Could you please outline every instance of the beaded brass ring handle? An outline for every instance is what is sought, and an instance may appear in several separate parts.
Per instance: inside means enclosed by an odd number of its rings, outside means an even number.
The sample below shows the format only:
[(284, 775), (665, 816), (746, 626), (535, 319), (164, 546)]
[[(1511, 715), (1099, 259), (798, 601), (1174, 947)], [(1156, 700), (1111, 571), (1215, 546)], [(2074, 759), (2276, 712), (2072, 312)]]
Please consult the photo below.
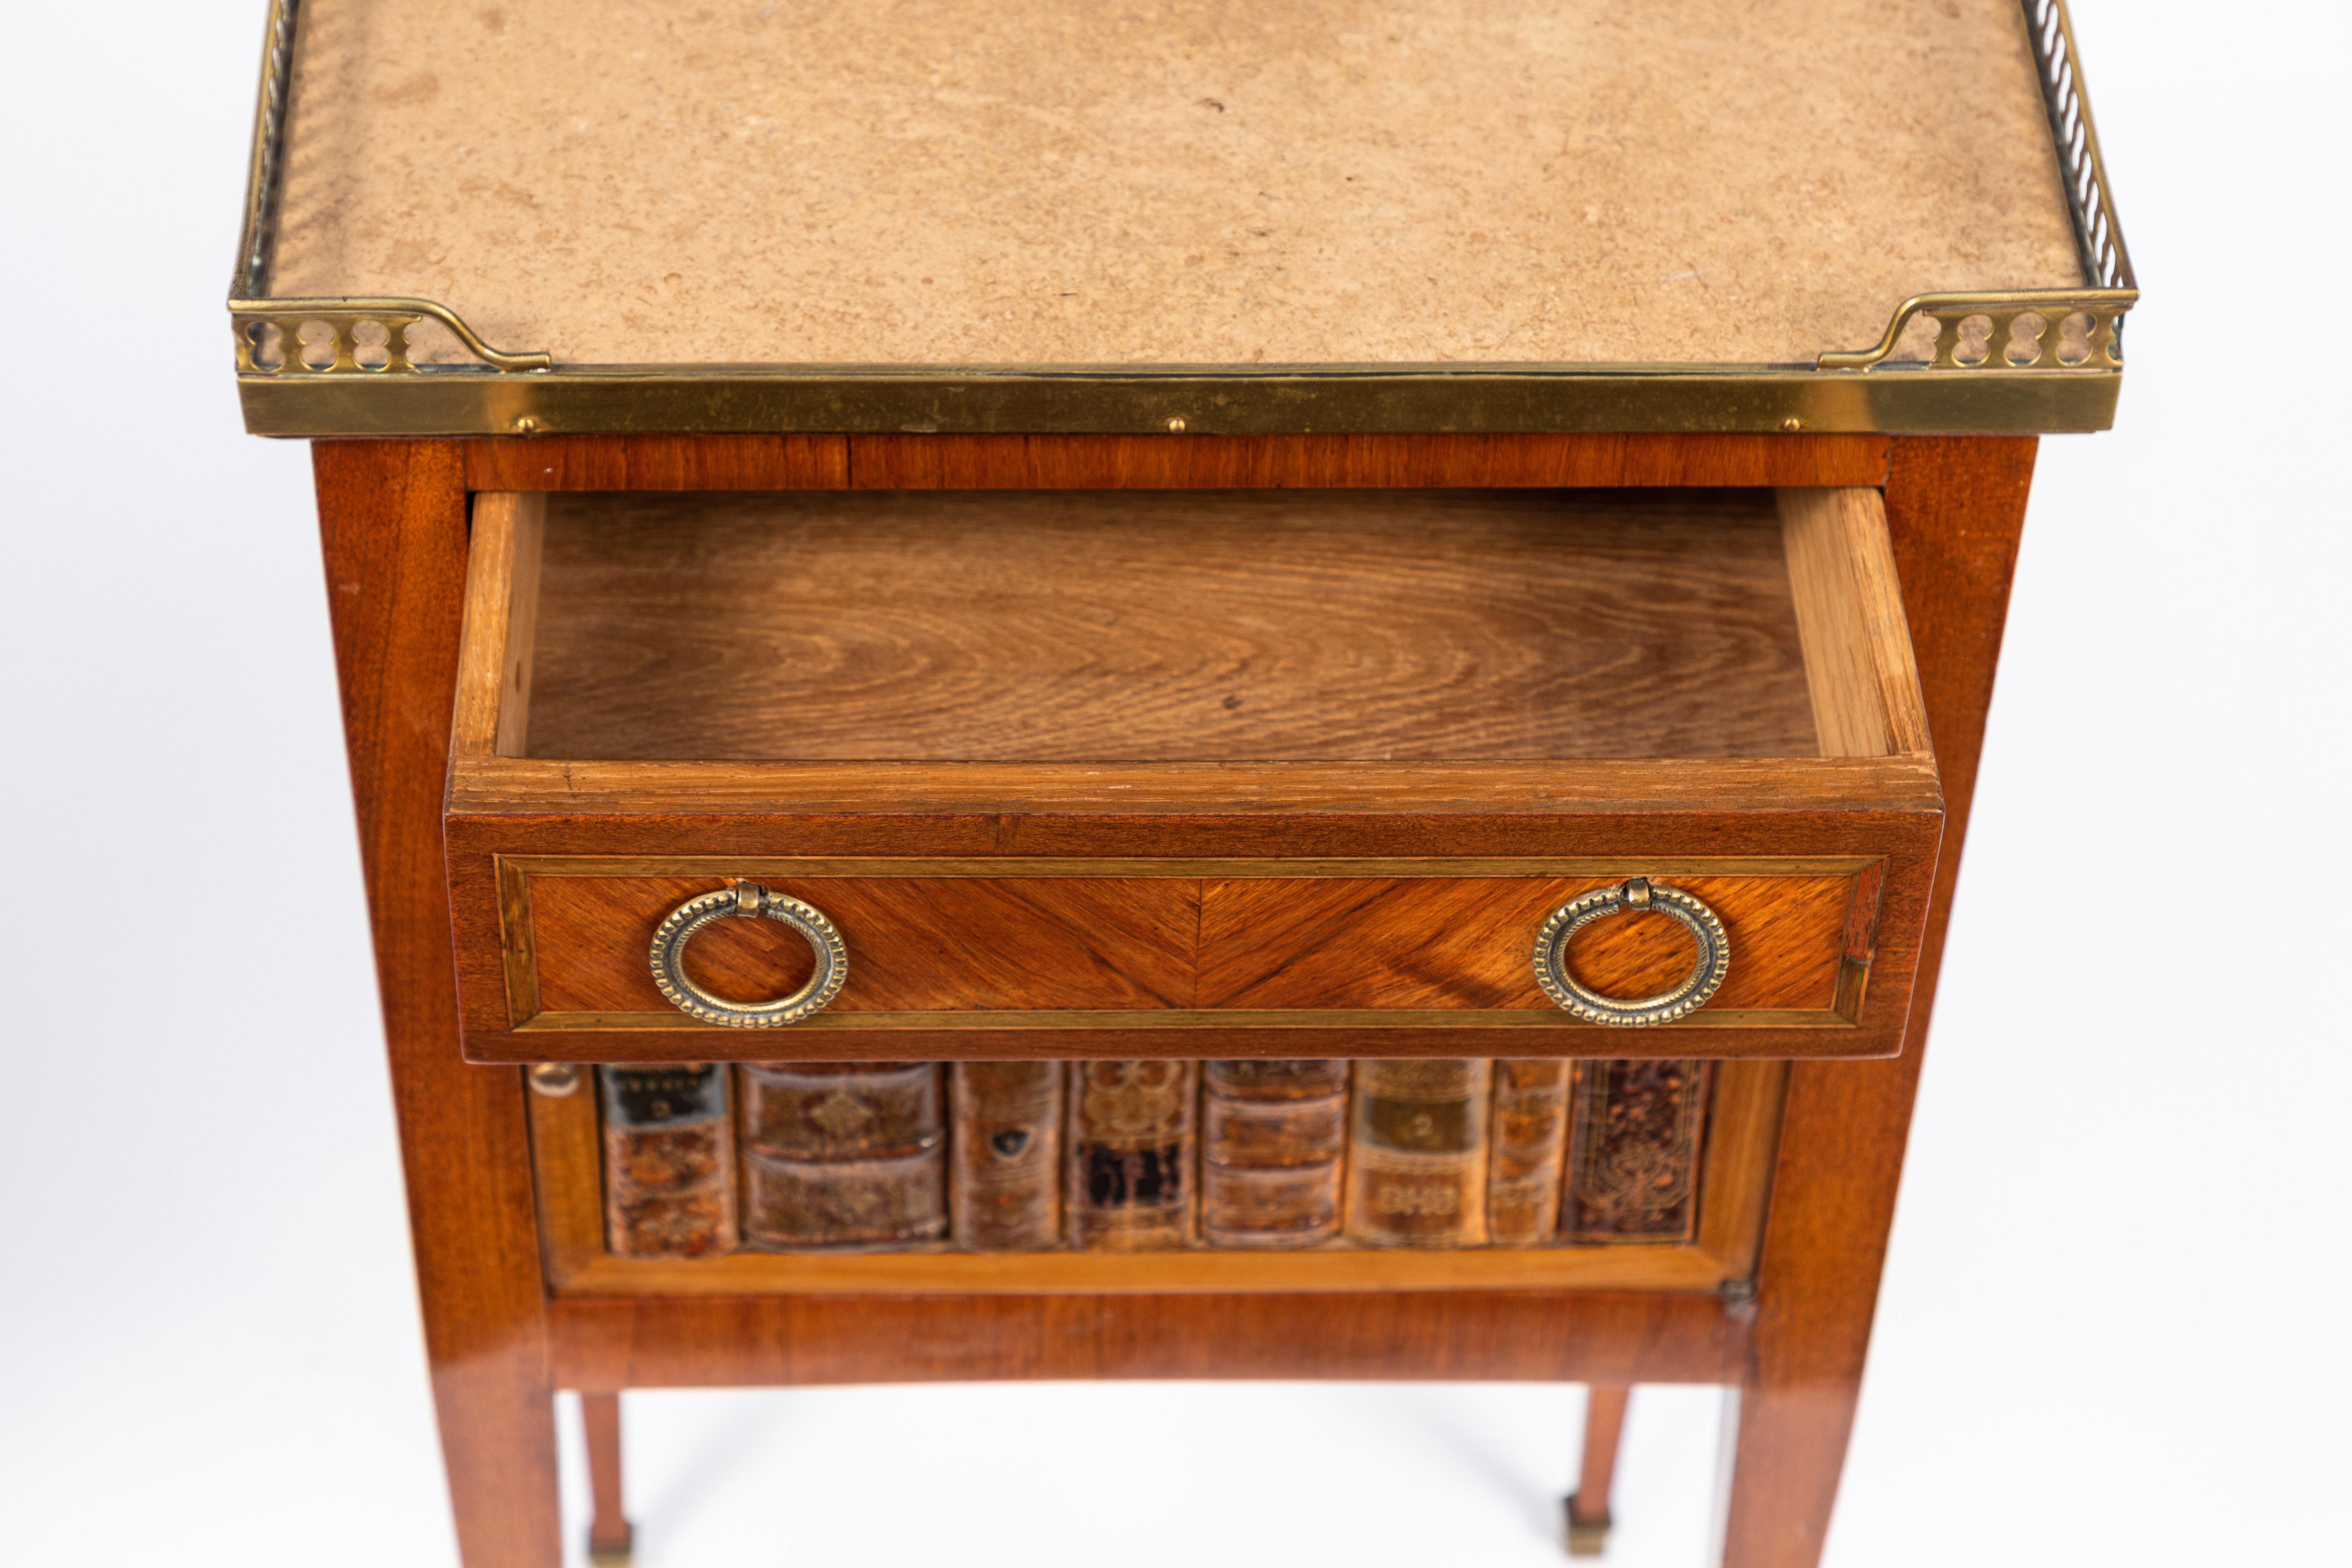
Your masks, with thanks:
[[(1618, 886), (1591, 891), (1561, 906), (1547, 921), (1536, 941), (1533, 963), (1538, 984), (1559, 1007), (1583, 1021), (1609, 1026), (1641, 1026), (1671, 1022), (1697, 1010), (1716, 994), (1727, 973), (1730, 957), (1728, 937), (1719, 919), (1705, 902), (1686, 892), (1636, 877)], [(1617, 913), (1654, 910), (1675, 920), (1692, 934), (1697, 949), (1696, 963), (1683, 981), (1666, 992), (1633, 1001), (1606, 997), (1573, 978), (1566, 962), (1568, 942), (1587, 924)]]
[[(845, 947), (836, 929), (824, 915), (809, 904), (749, 882), (698, 896), (672, 910), (656, 930), (648, 956), (653, 975), (663, 994), (682, 1011), (707, 1023), (727, 1026), (761, 1028), (790, 1025), (817, 1013), (838, 994), (846, 978), (848, 961)], [(815, 971), (805, 984), (786, 996), (761, 1003), (737, 1003), (716, 995), (688, 977), (682, 961), (687, 943), (705, 927), (726, 918), (763, 918), (778, 921), (798, 932), (808, 943), (815, 958)]]

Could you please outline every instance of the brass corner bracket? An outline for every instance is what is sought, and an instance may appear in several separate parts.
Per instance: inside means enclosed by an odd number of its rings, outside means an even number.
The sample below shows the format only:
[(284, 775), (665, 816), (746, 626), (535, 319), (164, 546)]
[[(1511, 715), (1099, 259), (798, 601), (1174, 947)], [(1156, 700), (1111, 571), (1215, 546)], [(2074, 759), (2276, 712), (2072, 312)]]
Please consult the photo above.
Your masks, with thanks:
[[(344, 374), (415, 374), (420, 369), (410, 358), (407, 329), (428, 318), (446, 329), (482, 363), (500, 372), (547, 371), (553, 363), (546, 353), (509, 353), (491, 348), (452, 310), (433, 301), (408, 298), (268, 298), (299, 0), (272, 0), (265, 33), (247, 183), (236, 264), (229, 296), (238, 374), (294, 377)], [(305, 340), (303, 329), (322, 322), (328, 332)], [(362, 326), (377, 329), (362, 338)]]
[[(425, 300), (387, 297), (244, 300), (229, 300), (239, 375), (327, 375), (341, 374), (416, 374), (421, 369), (409, 358), (408, 329), (428, 318), (448, 330), (479, 361), (500, 372), (541, 372), (552, 368), (551, 356), (545, 352), (509, 353), (491, 348), (454, 310)], [(265, 359), (269, 328), (276, 331), (276, 361)], [(329, 334), (304, 339), (304, 327), (322, 323)], [(361, 337), (362, 327), (374, 327), (380, 333)]]
[(1888, 361), (1911, 321), (1923, 315), (1938, 322), (1937, 342), (1924, 369), (2030, 372), (2122, 370), (2121, 320), (2139, 296), (2115, 210), (2064, 0), (2021, 0), (2022, 16), (2043, 97), (2066, 200), (2074, 224), (2086, 285), (2077, 289), (1921, 293), (1898, 305), (1879, 343), (1867, 350), (1821, 353), (1816, 368), (1827, 371), (1868, 371)]
[(2121, 317), (2138, 298), (2134, 289), (2053, 289), (1979, 293), (1964, 292), (1916, 294), (1898, 306), (1880, 341), (1869, 350), (1821, 353), (1817, 369), (1867, 371), (1887, 361), (1912, 321), (1924, 315), (1939, 324), (1936, 346), (1924, 368), (1934, 370), (2047, 371), (2052, 370), (2120, 371), (2123, 363), (2120, 342)]

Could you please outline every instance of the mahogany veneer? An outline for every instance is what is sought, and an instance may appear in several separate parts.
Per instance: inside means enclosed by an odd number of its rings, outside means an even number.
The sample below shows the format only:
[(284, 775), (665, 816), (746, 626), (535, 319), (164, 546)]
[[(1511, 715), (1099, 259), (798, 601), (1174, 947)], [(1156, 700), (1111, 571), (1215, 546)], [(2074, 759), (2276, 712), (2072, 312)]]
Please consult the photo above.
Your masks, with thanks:
[[(547, 439), (320, 443), (315, 450), (329, 586), (436, 1398), (468, 1568), (556, 1568), (554, 1387), (1013, 1376), (1559, 1377), (1617, 1384), (1692, 1379), (1739, 1389), (1738, 1448), (1725, 1530), (1731, 1568), (1801, 1568), (1817, 1560), (1853, 1411), (2033, 455), (2031, 439), (1542, 437)], [(530, 1118), (514, 1067), (468, 1066), (462, 1052), (489, 1038), (569, 1051), (593, 1031), (515, 1031), (499, 868), (552, 858), (1750, 858), (1769, 879), (1805, 856), (1841, 858), (1852, 890), (1876, 867), (1879, 913), (1864, 1017), (1886, 1058), (1772, 1065), (1759, 1238), (1720, 1289), (1344, 1289), (1175, 1294), (560, 1294), (535, 1189)], [(1833, 488), (1783, 490), (1778, 506), (1819, 756), (1371, 763), (538, 760), (527, 712), (534, 605), (468, 490), (1657, 484)], [(1263, 1000), (1275, 979), (1208, 936), (1112, 966), (1139, 994)], [(1295, 897), (1228, 870), (1147, 879), (1179, 930), (1216, 905), (1349, 903), (1328, 867)], [(1803, 1056), (1808, 1030), (1639, 1031), (1668, 1054)], [(837, 1030), (824, 1053), (931, 1057), (987, 1030)], [(1778, 995), (1819, 991), (1818, 945), (1745, 981)], [(1665, 960), (1633, 936), (1583, 958), (1631, 984)], [(1415, 1051), (1496, 1051), (1490, 1031), (1394, 1030)], [(1811, 892), (1789, 926), (1855, 943), (1853, 921)], [(653, 1057), (709, 1047), (710, 1031), (627, 1031), (628, 1049)], [(1599, 1056), (1638, 1049), (1631, 1032), (1597, 1031), (1556, 1048)], [(1423, 991), (1504, 996), (1475, 963)], [(568, 916), (575, 931), (617, 918), (584, 884)], [(1311, 914), (1280, 940), (1312, 972)], [(621, 984), (619, 971), (573, 970), (556, 988)], [(1284, 1050), (1244, 1029), (1220, 1051)], [(755, 961), (714, 946), (714, 973)]]

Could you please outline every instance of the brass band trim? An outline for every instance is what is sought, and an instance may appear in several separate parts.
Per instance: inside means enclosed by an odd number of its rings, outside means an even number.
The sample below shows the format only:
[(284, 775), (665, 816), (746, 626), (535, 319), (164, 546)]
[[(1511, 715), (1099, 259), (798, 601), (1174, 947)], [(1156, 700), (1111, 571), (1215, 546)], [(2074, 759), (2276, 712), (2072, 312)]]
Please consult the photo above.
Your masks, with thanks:
[(1678, 365), (1335, 367), (570, 367), (522, 376), (437, 366), (409, 374), (241, 374), (239, 391), (248, 432), (290, 437), (553, 435), (1007, 433), (1031, 435), (1160, 435), (1180, 418), (1187, 434), (1236, 436), (1301, 434), (2018, 434), (2101, 431), (2113, 426), (2120, 372), (1888, 369), (1874, 375), (1824, 374), (1811, 366)]

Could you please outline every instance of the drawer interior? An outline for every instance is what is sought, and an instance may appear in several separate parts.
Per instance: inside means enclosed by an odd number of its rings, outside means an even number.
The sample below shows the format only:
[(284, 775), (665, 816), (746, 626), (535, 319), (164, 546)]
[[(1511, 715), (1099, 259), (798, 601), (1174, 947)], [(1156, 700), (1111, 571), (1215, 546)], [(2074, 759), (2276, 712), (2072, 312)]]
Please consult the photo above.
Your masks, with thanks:
[(530, 503), (516, 543), (514, 595), (530, 627), (499, 727), (500, 753), (541, 759), (972, 762), (1431, 762), (1811, 756), (1822, 750), (1797, 580), (1804, 572), (1771, 490), (804, 492), (772, 494), (562, 494)]

